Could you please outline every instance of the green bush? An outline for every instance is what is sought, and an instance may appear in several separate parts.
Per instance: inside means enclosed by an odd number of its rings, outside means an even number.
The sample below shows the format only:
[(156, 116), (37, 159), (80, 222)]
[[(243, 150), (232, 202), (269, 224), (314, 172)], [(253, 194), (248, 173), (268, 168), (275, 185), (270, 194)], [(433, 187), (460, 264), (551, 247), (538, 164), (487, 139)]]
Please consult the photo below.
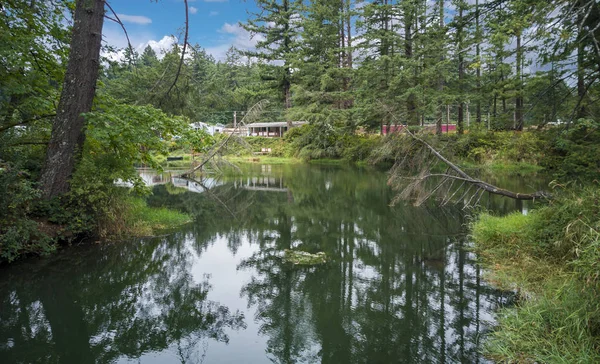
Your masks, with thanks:
[(582, 181), (588, 181), (597, 179), (600, 174), (600, 123), (596, 121), (584, 119), (580, 119), (568, 128), (554, 128), (545, 133), (545, 143), (550, 146), (547, 155), (541, 160), (541, 164), (555, 175), (555, 177), (563, 181), (569, 181), (573, 180)]
[(32, 254), (45, 254), (55, 249), (53, 240), (39, 229), (39, 222), (32, 219), (31, 214), (35, 207), (35, 203), (41, 193), (27, 177), (27, 172), (7, 163), (0, 165), (0, 261), (13, 261), (21, 255)]

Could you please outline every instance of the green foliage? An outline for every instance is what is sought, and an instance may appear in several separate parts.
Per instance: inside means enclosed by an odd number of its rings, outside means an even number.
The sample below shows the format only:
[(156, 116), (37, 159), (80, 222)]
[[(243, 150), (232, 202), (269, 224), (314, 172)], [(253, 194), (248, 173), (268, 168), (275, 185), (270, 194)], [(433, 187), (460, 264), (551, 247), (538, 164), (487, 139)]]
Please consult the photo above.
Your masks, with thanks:
[(313, 124), (305, 125), (299, 128), (292, 129), (285, 137), (295, 151), (295, 155), (305, 160), (318, 159), (342, 159), (350, 162), (365, 161), (370, 157), (371, 153), (381, 140), (379, 136), (360, 135), (353, 133), (344, 133), (340, 130), (333, 127), (330, 124), (324, 123)]
[(557, 192), (556, 198), (548, 205), (533, 211), (529, 215), (513, 214), (502, 217), (495, 217), (485, 214), (472, 224), (472, 232), (476, 245), (476, 249), (492, 269), (490, 279), (502, 287), (519, 290), (524, 299), (517, 307), (504, 310), (500, 317), (500, 325), (489, 341), (487, 351), (495, 360), (514, 362), (598, 362), (600, 358), (598, 347), (600, 340), (600, 277), (599, 273), (600, 251), (600, 189), (596, 184), (573, 192)]
[(169, 144), (166, 142), (177, 136), (185, 135), (188, 144), (204, 148), (204, 144), (202, 132), (191, 132), (187, 119), (180, 117), (169, 116), (160, 110), (150, 106), (141, 106), (122, 104), (108, 98), (107, 100), (99, 103), (98, 110), (87, 114), (86, 119), (88, 123), (84, 158), (91, 158), (94, 163), (111, 174), (111, 178), (127, 180), (131, 178), (131, 172), (134, 164), (145, 164), (155, 168), (159, 167), (154, 158), (155, 154), (167, 154), (169, 150)]
[(133, 188), (132, 193), (140, 195), (147, 193), (146, 188), (134, 167), (137, 163), (160, 169), (157, 155), (168, 155), (171, 141), (176, 136), (183, 136), (182, 146), (204, 149), (212, 140), (205, 132), (191, 130), (185, 118), (168, 116), (163, 112), (150, 106), (140, 106), (120, 104), (109, 99), (98, 104), (99, 110), (86, 114), (88, 123), (87, 136), (82, 158), (74, 175), (71, 180), (71, 189), (61, 202), (65, 214), (51, 214), (62, 217), (56, 223), (68, 225), (69, 230), (77, 234), (87, 233), (105, 237), (111, 237), (136, 234), (136, 224), (132, 224), (128, 216), (140, 206), (131, 198), (129, 190), (116, 186), (115, 182), (130, 184)]
[(54, 249), (53, 240), (38, 228), (38, 222), (32, 219), (30, 215), (35, 208), (35, 201), (40, 195), (40, 191), (35, 188), (32, 182), (27, 179), (26, 172), (14, 166), (0, 162), (0, 261), (12, 261), (21, 255), (34, 254), (46, 254)]
[(597, 178), (600, 172), (600, 123), (590, 119), (580, 119), (567, 129), (562, 127), (558, 128), (551, 128), (546, 135), (546, 143), (550, 145), (550, 151), (541, 162), (543, 166), (553, 172), (556, 178), (565, 181), (577, 180), (579, 181), (592, 180)]
[(492, 132), (476, 129), (461, 136), (455, 135), (449, 138), (451, 144), (449, 149), (454, 152), (456, 156), (475, 162), (482, 163), (488, 163), (496, 161), (524, 162), (535, 163), (542, 158), (544, 146), (542, 135), (538, 132)]

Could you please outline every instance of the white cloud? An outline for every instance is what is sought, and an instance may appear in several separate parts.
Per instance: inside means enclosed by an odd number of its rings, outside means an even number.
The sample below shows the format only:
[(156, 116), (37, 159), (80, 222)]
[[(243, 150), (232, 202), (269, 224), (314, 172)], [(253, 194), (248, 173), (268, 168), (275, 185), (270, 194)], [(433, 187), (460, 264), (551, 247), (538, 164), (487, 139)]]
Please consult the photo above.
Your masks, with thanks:
[(217, 11), (210, 11), (209, 14), (209, 16), (214, 16), (219, 15), (219, 12)]
[(207, 52), (212, 55), (217, 60), (222, 61), (226, 59), (226, 53), (232, 46), (240, 50), (254, 50), (257, 42), (265, 39), (258, 34), (253, 37), (251, 33), (242, 28), (239, 24), (235, 24), (225, 23), (218, 32), (224, 35), (220, 39), (220, 44), (210, 47), (205, 48)]
[(195, 7), (191, 6), (190, 8), (189, 6), (189, 12), (192, 14), (196, 14), (198, 11), (199, 10)]
[(151, 24), (152, 20), (149, 18), (145, 16), (135, 15), (117, 14), (120, 20), (124, 23), (131, 23), (135, 24), (144, 25)]
[[(148, 45), (156, 52), (158, 58), (162, 59), (167, 51), (177, 42), (177, 38), (169, 35), (165, 35), (159, 40), (155, 40), (153, 35), (146, 33), (134, 33), (130, 35), (130, 40), (135, 51), (141, 54)], [(117, 51), (103, 53), (102, 56), (114, 61), (118, 61), (123, 60), (126, 48), (128, 47), (127, 40), (123, 33), (119, 30), (105, 29), (103, 35), (107, 44), (118, 49)]]
[(219, 3), (228, 2), (228, 0), (203, 0), (204, 2), (211, 3)]
[(136, 48), (137, 51), (141, 53), (148, 45), (156, 52), (159, 59), (161, 59), (164, 55), (173, 45), (177, 43), (177, 38), (173, 36), (169, 35), (165, 35), (163, 38), (157, 41), (151, 40), (145, 43), (139, 44)]

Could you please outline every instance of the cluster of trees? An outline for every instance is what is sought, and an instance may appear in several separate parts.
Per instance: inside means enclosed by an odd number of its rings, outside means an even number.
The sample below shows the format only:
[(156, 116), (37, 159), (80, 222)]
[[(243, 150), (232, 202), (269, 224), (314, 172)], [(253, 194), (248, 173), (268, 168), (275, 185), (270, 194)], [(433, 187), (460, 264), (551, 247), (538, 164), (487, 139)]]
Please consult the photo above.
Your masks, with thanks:
[(261, 77), (275, 80), (284, 106), (295, 117), (353, 127), (359, 126), (376, 127), (383, 123), (394, 122), (392, 116), (409, 125), (455, 121), (460, 133), (469, 121), (488, 121), (493, 128), (521, 130), (525, 124), (539, 124), (595, 116), (597, 108), (592, 105), (597, 97), (600, 55), (598, 46), (600, 6), (594, 1), (466, 0), (410, 0), (342, 1), (318, 0), (307, 3), (296, 0), (257, 1), (261, 13), (254, 14), (244, 27), (261, 38), (256, 51), (246, 53), (263, 61)]
[[(187, 44), (187, 20), (185, 42), (158, 56), (149, 46), (140, 55), (129, 46), (118, 61), (100, 58), (103, 21), (118, 16), (105, 0), (47, 1), (7, 0), (0, 7), (0, 179), (7, 196), (21, 196), (0, 199), (0, 221), (7, 227), (31, 213), (31, 205), (38, 196), (49, 200), (73, 191), (73, 185), (80, 182), (77, 205), (83, 196), (111, 195), (105, 191), (115, 179), (135, 180), (134, 163), (155, 164), (155, 154), (169, 152), (163, 142), (178, 134), (191, 147), (202, 151), (211, 141), (206, 136), (189, 134), (189, 121), (229, 123), (235, 111), (245, 111), (260, 100), (271, 100), (264, 120), (308, 120), (313, 124), (306, 139), (314, 142), (319, 150), (330, 150), (345, 133), (353, 133), (357, 128), (376, 129), (383, 123), (405, 123), (411, 125), (436, 122), (439, 131), (443, 122), (456, 121), (460, 133), (471, 120), (499, 129), (522, 129), (525, 124), (543, 124), (551, 121), (583, 119), (593, 122), (597, 114), (600, 5), (593, 1), (468, 0), (337, 1), (257, 0), (259, 11), (241, 25), (259, 40), (254, 51), (229, 50), (226, 61), (216, 61), (198, 45)], [(28, 236), (22, 231), (14, 231), (13, 236)]]
[[(135, 164), (158, 166), (155, 156), (169, 152), (167, 141), (178, 135), (184, 145), (200, 151), (212, 142), (206, 133), (191, 130), (189, 120), (167, 108), (161, 109), (146, 100), (123, 99), (119, 96), (117, 87), (108, 88), (103, 81), (109, 74), (101, 57), (102, 31), (106, 10), (111, 8), (104, 0), (86, 1), (34, 1), (16, 0), (4, 2), (0, 8), (0, 188), (0, 260), (11, 260), (22, 254), (44, 252), (52, 249), (56, 240), (77, 233), (94, 232), (100, 220), (114, 219), (124, 211), (118, 211), (118, 201), (122, 195), (116, 191), (114, 180), (132, 181), (139, 187), (141, 182), (134, 169)], [(168, 88), (162, 87), (162, 96), (158, 102), (167, 102), (167, 98), (177, 91), (174, 79)]]

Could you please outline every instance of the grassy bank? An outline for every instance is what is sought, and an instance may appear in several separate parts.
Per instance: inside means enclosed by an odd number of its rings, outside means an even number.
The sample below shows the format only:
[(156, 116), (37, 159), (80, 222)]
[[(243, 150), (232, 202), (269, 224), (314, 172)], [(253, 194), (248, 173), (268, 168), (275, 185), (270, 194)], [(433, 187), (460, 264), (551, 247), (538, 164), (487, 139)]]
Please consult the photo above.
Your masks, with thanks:
[(276, 165), (279, 164), (296, 164), (304, 162), (300, 159), (292, 157), (281, 157), (266, 155), (248, 155), (244, 156), (226, 156), (227, 160), (233, 163), (260, 163)]
[(59, 246), (86, 239), (119, 240), (134, 237), (153, 236), (191, 221), (191, 216), (172, 210), (148, 206), (143, 198), (135, 196), (126, 189), (113, 186), (105, 194), (93, 196), (95, 204), (90, 205), (88, 201), (83, 201), (77, 196), (65, 196), (64, 201), (35, 201), (29, 205), (30, 212), (19, 220), (4, 221), (0, 228), (0, 264), (13, 261), (26, 256), (46, 255), (55, 251)]
[[(306, 162), (324, 164), (374, 164), (391, 165), (401, 154), (406, 152), (405, 146), (413, 144), (413, 140), (406, 135), (394, 135), (390, 136), (349, 134), (338, 132), (331, 134), (326, 138), (319, 134), (321, 131), (317, 126), (307, 125), (292, 130), (282, 138), (246, 137), (243, 144), (230, 142), (224, 151), (227, 159), (234, 162), (253, 162), (277, 164)], [(458, 164), (466, 169), (513, 174), (536, 173), (544, 168), (540, 165), (547, 152), (546, 135), (542, 132), (491, 132), (475, 130), (464, 135), (451, 134), (438, 136), (424, 133), (423, 138)], [(165, 168), (188, 167), (193, 163), (190, 154), (180, 150), (175, 150), (170, 155), (183, 157), (182, 161), (167, 161), (164, 157), (159, 161)], [(262, 152), (269, 149), (268, 155)]]
[(191, 216), (177, 211), (159, 207), (148, 207), (144, 199), (140, 198), (133, 198), (129, 200), (128, 211), (123, 215), (124, 229), (112, 231), (112, 236), (137, 236), (135, 237), (156, 235), (157, 233), (183, 225), (191, 221)]
[(499, 287), (518, 291), (521, 299), (515, 307), (504, 309), (499, 313), (499, 325), (487, 340), (486, 353), (497, 362), (537, 363), (595, 363), (600, 362), (600, 194), (600, 188), (595, 186), (580, 190), (576, 193), (562, 193), (549, 205), (536, 210), (525, 216), (517, 213), (502, 217), (483, 214), (472, 225), (472, 232), (476, 250), (489, 271), (487, 279)]

